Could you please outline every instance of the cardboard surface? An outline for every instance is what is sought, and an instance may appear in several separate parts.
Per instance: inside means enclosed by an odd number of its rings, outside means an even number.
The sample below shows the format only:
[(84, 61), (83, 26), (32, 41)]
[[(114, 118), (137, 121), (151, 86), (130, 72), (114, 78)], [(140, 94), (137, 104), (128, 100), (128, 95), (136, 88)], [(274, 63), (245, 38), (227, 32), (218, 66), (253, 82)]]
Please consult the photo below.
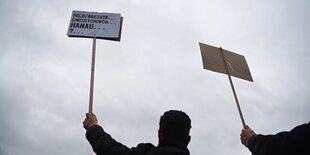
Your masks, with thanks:
[[(201, 43), (199, 43), (200, 48), (202, 57), (203, 65), (204, 69), (207, 69), (212, 71), (230, 75), (239, 78), (253, 82), (253, 78), (252, 77), (248, 66), (246, 60), (244, 56), (234, 53), (224, 49), (223, 48), (221, 52), (221, 49), (216, 47)], [(226, 62), (226, 68), (225, 66), (224, 59)], [(222, 54), (223, 51), (223, 56)]]

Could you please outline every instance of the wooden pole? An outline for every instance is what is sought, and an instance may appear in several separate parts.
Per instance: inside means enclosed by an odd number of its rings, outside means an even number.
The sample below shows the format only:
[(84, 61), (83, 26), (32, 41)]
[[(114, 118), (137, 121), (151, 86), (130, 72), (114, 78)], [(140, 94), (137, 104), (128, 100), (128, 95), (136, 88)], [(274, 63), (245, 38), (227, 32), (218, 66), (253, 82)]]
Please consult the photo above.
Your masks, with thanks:
[(93, 38), (92, 53), (91, 68), (91, 72), (90, 87), (89, 102), (89, 108), (88, 112), (91, 113), (92, 113), (93, 109), (93, 97), (94, 87), (94, 83), (95, 67), (95, 63), (96, 47), (96, 38)]
[(220, 48), (220, 49), (222, 56), (225, 67), (226, 72), (228, 76), (229, 80), (233, 93), (235, 100), (238, 110), (241, 120), (243, 127), (245, 127), (245, 123), (242, 112), (241, 113), (241, 108), (239, 103), (235, 89), (233, 84), (232, 79), (230, 75), (230, 71), (227, 69), (229, 69), (227, 65), (228, 65), (228, 63), (225, 58), (224, 55), (222, 48)]

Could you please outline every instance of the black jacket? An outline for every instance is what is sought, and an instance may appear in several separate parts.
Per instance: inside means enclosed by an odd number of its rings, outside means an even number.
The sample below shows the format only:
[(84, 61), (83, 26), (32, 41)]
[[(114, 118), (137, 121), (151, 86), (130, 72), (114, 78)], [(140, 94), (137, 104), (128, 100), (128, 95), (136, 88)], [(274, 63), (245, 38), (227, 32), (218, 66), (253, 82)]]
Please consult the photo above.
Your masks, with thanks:
[(172, 140), (167, 140), (163, 142), (159, 143), (157, 147), (152, 144), (148, 143), (142, 143), (138, 145), (135, 147), (129, 148), (113, 139), (110, 135), (103, 130), (103, 128), (98, 125), (95, 125), (88, 128), (86, 133), (86, 137), (89, 142), (91, 145), (94, 151), (97, 155), (190, 155), (189, 151), (184, 143)]
[(279, 133), (274, 135), (259, 135), (253, 136), (249, 139), (248, 143), (248, 147), (249, 149), (252, 153), (252, 155), (310, 155), (310, 121), (308, 124), (304, 124), (296, 127), (290, 131), (282, 132)]

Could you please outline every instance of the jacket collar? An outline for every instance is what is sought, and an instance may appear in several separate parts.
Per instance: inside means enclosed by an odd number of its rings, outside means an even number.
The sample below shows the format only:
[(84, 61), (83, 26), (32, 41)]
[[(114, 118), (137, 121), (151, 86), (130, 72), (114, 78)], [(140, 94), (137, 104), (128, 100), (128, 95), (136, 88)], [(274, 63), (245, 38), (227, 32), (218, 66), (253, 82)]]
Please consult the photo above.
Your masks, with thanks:
[(190, 153), (187, 147), (187, 144), (183, 142), (178, 140), (170, 139), (169, 138), (164, 140), (160, 142), (159, 142), (158, 146), (159, 148), (162, 147), (174, 147), (179, 149), (183, 151), (187, 154), (191, 154)]

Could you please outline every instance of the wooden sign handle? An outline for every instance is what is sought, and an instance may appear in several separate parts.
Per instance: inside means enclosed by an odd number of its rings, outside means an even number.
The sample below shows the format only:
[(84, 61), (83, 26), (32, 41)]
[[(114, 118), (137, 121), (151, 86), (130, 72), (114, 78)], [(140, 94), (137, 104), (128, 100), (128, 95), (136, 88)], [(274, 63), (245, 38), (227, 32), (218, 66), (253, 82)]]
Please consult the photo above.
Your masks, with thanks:
[(92, 53), (91, 68), (91, 72), (90, 87), (89, 102), (89, 107), (88, 112), (91, 113), (92, 113), (93, 109), (93, 99), (94, 87), (94, 83), (95, 67), (95, 63), (96, 47), (96, 38), (93, 38)]
[(225, 58), (224, 55), (223, 50), (221, 47), (220, 49), (222, 56), (225, 67), (226, 72), (228, 76), (229, 80), (233, 93), (235, 100), (238, 110), (241, 120), (243, 127), (245, 127), (245, 123), (243, 115), (241, 109), (237, 96), (232, 80), (231, 75), (230, 77), (230, 73), (228, 69), (228, 63)]

